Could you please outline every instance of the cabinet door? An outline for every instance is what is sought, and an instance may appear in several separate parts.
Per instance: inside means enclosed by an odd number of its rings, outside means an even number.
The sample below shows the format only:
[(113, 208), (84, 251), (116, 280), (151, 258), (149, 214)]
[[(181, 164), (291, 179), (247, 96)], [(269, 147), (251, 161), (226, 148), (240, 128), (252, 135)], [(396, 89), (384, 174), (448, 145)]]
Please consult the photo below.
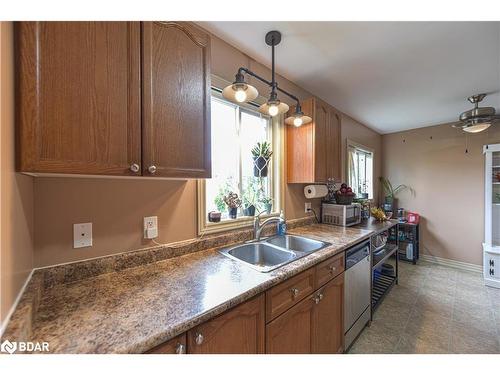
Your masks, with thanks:
[[(314, 120), (313, 122), (297, 127), (286, 125), (286, 129), (287, 177), (287, 183), (309, 183), (314, 182)], [(310, 98), (301, 102), (301, 107), (304, 114), (314, 119), (314, 98)], [(290, 109), (289, 114), (294, 113), (295, 108), (293, 105)]]
[(184, 333), (148, 351), (147, 354), (186, 354), (186, 333)]
[(207, 322), (202, 324), (188, 332), (188, 352), (196, 354), (256, 354), (264, 352), (264, 346), (265, 322), (264, 318), (265, 310), (265, 299), (263, 294), (232, 309), (225, 313)]
[[(137, 175), (141, 173), (140, 63), (140, 24), (136, 22), (18, 22), (16, 26), (16, 71), (17, 77), (16, 98), (17, 150), (18, 170), (24, 172), (93, 174), (122, 175)], [(134, 172), (130, 168), (132, 164), (137, 164), (140, 168)]]
[(142, 22), (142, 37), (143, 127), (143, 135), (142, 139), (144, 175), (154, 176), (188, 178), (207, 178), (211, 176), (210, 119), (210, 36), (191, 23), (185, 22)]
[(343, 353), (343, 347), (344, 336), (343, 327), (343, 305), (344, 283), (344, 272), (328, 283), (315, 294), (319, 296), (319, 303), (315, 305), (313, 323), (313, 353)]
[(328, 115), (328, 119), (326, 143), (326, 151), (327, 157), (326, 162), (327, 178), (333, 178), (337, 182), (341, 180), (341, 119), (340, 114), (336, 112), (333, 108), (330, 108)]
[(308, 354), (313, 353), (313, 331), (314, 327), (313, 319), (315, 319), (314, 312), (315, 301), (310, 296), (305, 299), (266, 325), (266, 353), (273, 354)]
[(314, 182), (326, 182), (328, 177), (327, 172), (328, 158), (330, 157), (329, 150), (326, 149), (328, 145), (327, 140), (329, 136), (329, 106), (325, 103), (319, 100), (315, 100), (314, 123)]

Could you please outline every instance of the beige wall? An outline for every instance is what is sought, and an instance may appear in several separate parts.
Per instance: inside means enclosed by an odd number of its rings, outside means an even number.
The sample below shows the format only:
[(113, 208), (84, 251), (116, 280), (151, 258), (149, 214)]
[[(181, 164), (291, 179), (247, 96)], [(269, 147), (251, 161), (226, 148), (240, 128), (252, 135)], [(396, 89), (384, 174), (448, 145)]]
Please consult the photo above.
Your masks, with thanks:
[(0, 206), (1, 210), (0, 225), (0, 321), (3, 322), (33, 266), (33, 178), (14, 173), (14, 116), (12, 38), (12, 24), (7, 22), (0, 22), (0, 147), (1, 163), (0, 186)]
[[(69, 178), (36, 177), (34, 181), (35, 212), (34, 219), (35, 244), (34, 265), (39, 267), (73, 261), (135, 249), (153, 245), (143, 239), (142, 226), (143, 216), (158, 215), (159, 225), (159, 242), (165, 243), (194, 238), (197, 232), (196, 223), (196, 180), (178, 181), (138, 179)], [(252, 60), (232, 46), (213, 36), (212, 43), (212, 73), (229, 81), (233, 80), (238, 67), (245, 66), (264, 76), (270, 76), (270, 69)], [(305, 217), (304, 206), (303, 185), (288, 185), (285, 190), (285, 209), (287, 218)], [(93, 222), (93, 244), (92, 248), (72, 249), (72, 224), (80, 222)], [(368, 144), (371, 137), (375, 137), (375, 144), (381, 140), (379, 135), (353, 120), (349, 119), (342, 126), (343, 134), (351, 134), (361, 144), (364, 139)], [(279, 77), (280, 86), (290, 91), (302, 99), (313, 95), (283, 78)], [(262, 94), (268, 93), (268, 88), (262, 86), (260, 82), (252, 81)], [(319, 208), (319, 199), (313, 205)], [(345, 135), (343, 142), (345, 148)]]
[(500, 142), (500, 127), (493, 127), (490, 131), (468, 136), (468, 154), (465, 153), (465, 133), (446, 124), (391, 134), (383, 136), (383, 147), (384, 151), (383, 166), (384, 173), (394, 185), (407, 184), (414, 188), (416, 193), (413, 197), (408, 192), (399, 194), (399, 206), (420, 213), (423, 217), (421, 228), (422, 244), (422, 252), (435, 256), (479, 265), (482, 264), (482, 244), (484, 233), (484, 158), (482, 152), (482, 144)]

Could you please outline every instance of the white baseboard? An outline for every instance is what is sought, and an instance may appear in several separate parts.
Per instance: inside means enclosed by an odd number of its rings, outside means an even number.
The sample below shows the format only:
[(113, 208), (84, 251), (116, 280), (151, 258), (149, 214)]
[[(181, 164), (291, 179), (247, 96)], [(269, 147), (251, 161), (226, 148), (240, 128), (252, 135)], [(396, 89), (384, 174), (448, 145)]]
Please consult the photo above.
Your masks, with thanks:
[(459, 269), (464, 270), (471, 272), (483, 273), (483, 266), (479, 265), (447, 259), (434, 256), (426, 254), (421, 254), (419, 259), (432, 263)]
[(1, 323), (0, 328), (0, 341), (10, 320), (12, 315), (17, 307), (18, 304), (28, 284), (31, 279), (35, 269), (32, 269), (25, 281), (25, 282), (21, 289), (18, 293), (16, 298), (5, 318)]

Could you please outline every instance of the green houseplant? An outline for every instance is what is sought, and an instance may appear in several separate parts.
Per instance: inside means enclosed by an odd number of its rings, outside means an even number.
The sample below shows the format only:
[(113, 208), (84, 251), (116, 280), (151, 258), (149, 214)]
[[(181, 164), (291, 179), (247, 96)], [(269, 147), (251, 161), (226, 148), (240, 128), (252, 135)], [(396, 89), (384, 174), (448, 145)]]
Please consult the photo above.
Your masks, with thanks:
[(401, 184), (395, 187), (394, 188), (392, 184), (389, 179), (383, 177), (379, 177), (379, 180), (383, 188), (385, 195), (385, 202), (389, 209), (386, 209), (386, 211), (393, 211), (394, 209), (395, 196), (402, 191), (407, 190), (413, 193), (413, 189), (407, 185)]
[(261, 198), (259, 202), (261, 203), (263, 207), (265, 212), (268, 214), (270, 214), (272, 210), (272, 203), (273, 199), (271, 197), (265, 196)]
[(254, 162), (254, 177), (267, 177), (268, 171), (268, 165), (272, 155), (273, 154), (270, 143), (266, 141), (262, 142), (259, 142), (253, 147), (251, 151)]

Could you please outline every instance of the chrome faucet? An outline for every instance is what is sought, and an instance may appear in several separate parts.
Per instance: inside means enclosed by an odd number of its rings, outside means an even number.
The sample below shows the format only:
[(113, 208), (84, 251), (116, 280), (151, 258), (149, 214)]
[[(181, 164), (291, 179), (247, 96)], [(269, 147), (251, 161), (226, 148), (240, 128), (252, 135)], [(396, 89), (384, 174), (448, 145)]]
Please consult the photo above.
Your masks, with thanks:
[(260, 220), (260, 215), (257, 215), (254, 219), (253, 230), (254, 228), (254, 240), (259, 242), (263, 228), (269, 224), (276, 222), (279, 223), (284, 223), (285, 221), (281, 216), (279, 217), (271, 217), (265, 220), (261, 223)]

